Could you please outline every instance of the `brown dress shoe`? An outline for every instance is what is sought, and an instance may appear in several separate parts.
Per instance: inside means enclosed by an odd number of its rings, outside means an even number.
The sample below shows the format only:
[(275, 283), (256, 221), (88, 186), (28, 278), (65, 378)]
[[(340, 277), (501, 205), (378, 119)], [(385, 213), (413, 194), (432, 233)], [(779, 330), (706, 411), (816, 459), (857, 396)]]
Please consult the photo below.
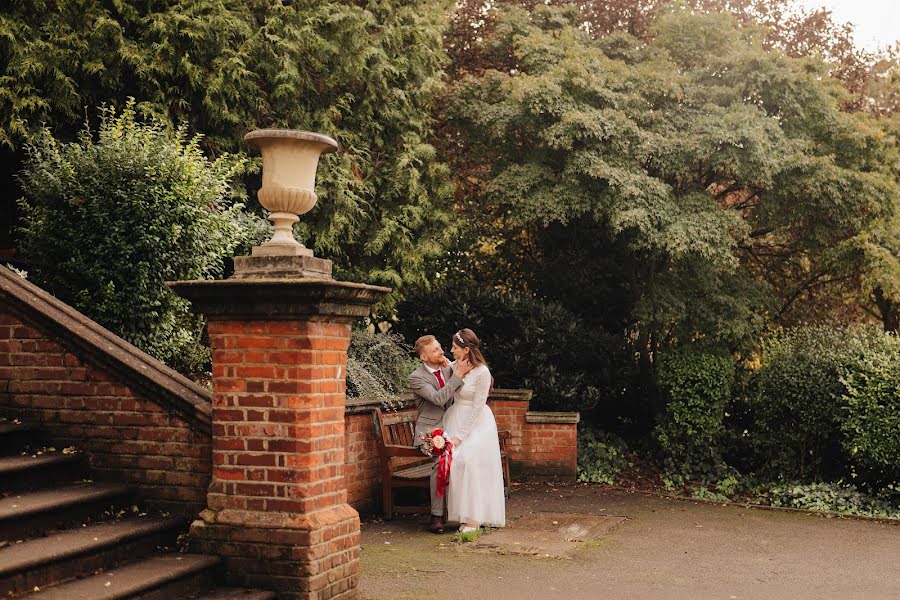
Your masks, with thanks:
[(444, 529), (443, 519), (442, 516), (432, 515), (430, 524), (429, 528), (432, 533), (439, 534), (443, 533)]

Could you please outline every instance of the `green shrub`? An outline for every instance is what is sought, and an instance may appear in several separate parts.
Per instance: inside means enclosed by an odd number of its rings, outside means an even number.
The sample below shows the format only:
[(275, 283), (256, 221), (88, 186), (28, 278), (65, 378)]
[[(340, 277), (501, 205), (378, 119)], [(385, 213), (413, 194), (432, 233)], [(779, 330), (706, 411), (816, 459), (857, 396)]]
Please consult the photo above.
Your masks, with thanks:
[(773, 506), (797, 508), (801, 509), (884, 518), (900, 518), (900, 505), (884, 496), (871, 496), (859, 491), (856, 486), (839, 483), (815, 483), (813, 484), (781, 484), (773, 486), (761, 494), (756, 500)]
[(119, 114), (104, 107), (96, 141), (87, 125), (73, 143), (59, 143), (46, 128), (28, 145), (28, 158), (20, 177), (25, 196), (20, 202), (22, 210), (21, 247), (32, 280), (109, 329), (168, 364), (183, 371), (197, 371), (208, 359), (208, 350), (200, 342), (202, 319), (191, 314), (187, 303), (164, 286), (166, 280), (214, 278), (222, 273), (223, 260), (242, 239), (240, 204), (233, 204), (230, 182), (244, 169), (244, 161), (224, 155), (211, 162), (205, 158), (198, 147), (199, 137), (188, 139), (183, 129), (174, 131), (156, 122), (138, 123), (131, 103)]
[(615, 484), (617, 475), (629, 465), (626, 457), (628, 449), (624, 441), (612, 434), (593, 430), (588, 427), (581, 427), (578, 433), (578, 481), (596, 483)]
[(418, 359), (411, 356), (412, 349), (399, 334), (385, 333), (375, 333), (365, 329), (353, 330), (347, 358), (347, 399), (361, 398), (382, 400), (388, 408), (394, 407), (393, 400), (408, 389), (408, 376), (417, 365)]
[(881, 472), (892, 458), (896, 464), (896, 440), (890, 440), (891, 425), (896, 438), (897, 400), (891, 393), (891, 362), (897, 362), (897, 339), (874, 328), (864, 327), (839, 328), (816, 326), (789, 330), (769, 341), (764, 350), (761, 367), (754, 378), (750, 403), (753, 443), (760, 456), (760, 472), (766, 477), (791, 480), (838, 479), (849, 474), (851, 458), (866, 469)]
[(660, 353), (657, 364), (658, 383), (665, 402), (664, 414), (654, 433), (663, 455), (665, 467), (668, 472), (691, 478), (712, 479), (722, 470), (721, 445), (726, 405), (730, 399), (735, 370), (734, 359), (727, 353), (695, 347), (685, 347)]
[(900, 481), (900, 340), (895, 336), (884, 335), (882, 339), (883, 343), (845, 367), (841, 382), (845, 388), (842, 398), (845, 406), (845, 415), (841, 423), (842, 445), (850, 461), (851, 475), (861, 481), (881, 486)]
[(481, 340), (481, 346), (499, 388), (525, 388), (534, 390), (533, 410), (587, 410), (621, 392), (622, 384), (612, 386), (612, 366), (615, 355), (621, 354), (618, 341), (607, 334), (589, 329), (579, 317), (558, 304), (523, 295), (501, 292), (481, 282), (458, 280), (426, 290), (413, 291), (397, 308), (398, 320), (397, 329), (410, 341), (426, 333), (435, 334), (448, 353), (451, 335), (460, 328), (468, 327), (474, 330)]
[[(694, 498), (721, 502), (730, 501), (738, 492), (743, 490), (746, 486), (746, 482), (736, 473), (732, 472), (731, 474), (723, 475), (716, 482), (708, 481), (704, 481), (702, 485), (692, 491), (690, 495)], [(670, 479), (664, 478), (668, 489), (674, 489), (674, 485)]]
[(703, 485), (692, 492), (690, 497), (702, 500), (709, 500), (717, 502), (726, 502), (729, 500), (728, 496), (720, 492), (713, 491), (705, 485)]

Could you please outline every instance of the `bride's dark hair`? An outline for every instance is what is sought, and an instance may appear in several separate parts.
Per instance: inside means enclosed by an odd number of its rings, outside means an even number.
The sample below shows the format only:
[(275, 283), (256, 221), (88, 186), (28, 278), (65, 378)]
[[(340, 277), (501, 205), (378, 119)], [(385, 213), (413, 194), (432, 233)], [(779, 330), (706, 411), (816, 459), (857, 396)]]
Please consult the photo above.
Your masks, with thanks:
[(453, 335), (451, 343), (463, 348), (469, 348), (469, 358), (473, 365), (478, 366), (487, 364), (479, 348), (479, 340), (477, 336), (471, 329), (463, 328)]

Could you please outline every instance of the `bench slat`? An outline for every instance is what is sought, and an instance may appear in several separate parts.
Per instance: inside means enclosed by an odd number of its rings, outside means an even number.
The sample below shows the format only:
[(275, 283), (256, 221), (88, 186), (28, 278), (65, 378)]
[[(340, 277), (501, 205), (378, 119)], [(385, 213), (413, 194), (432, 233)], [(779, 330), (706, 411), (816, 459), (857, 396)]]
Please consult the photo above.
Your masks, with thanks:
[(409, 423), (411, 418), (413, 423), (416, 416), (412, 413), (391, 412), (387, 413), (381, 413), (382, 426), (390, 426), (399, 423)]
[(394, 477), (399, 479), (408, 480), (415, 480), (425, 478), (430, 478), (433, 467), (432, 463), (426, 463), (421, 465), (400, 470), (394, 472)]
[(388, 429), (390, 433), (390, 437), (393, 445), (401, 445), (405, 446), (405, 444), (401, 434), (402, 430), (402, 426), (399, 426), (396, 424), (388, 426)]
[(405, 445), (410, 446), (414, 446), (414, 423), (410, 423), (410, 424), (406, 429), (405, 427), (404, 433)]
[(392, 445), (407, 446), (413, 445), (409, 441), (409, 437), (410, 423), (398, 423), (388, 426), (390, 442)]
[(400, 423), (396, 423), (388, 426), (393, 445), (413, 446), (412, 442), (414, 433), (414, 422), (404, 422)]

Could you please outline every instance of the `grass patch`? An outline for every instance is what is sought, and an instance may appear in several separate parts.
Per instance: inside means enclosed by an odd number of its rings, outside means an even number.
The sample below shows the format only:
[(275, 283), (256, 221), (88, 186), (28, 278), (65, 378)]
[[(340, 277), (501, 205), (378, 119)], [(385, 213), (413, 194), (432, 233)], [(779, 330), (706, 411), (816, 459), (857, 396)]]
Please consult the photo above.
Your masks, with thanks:
[(480, 537), (483, 533), (483, 529), (479, 528), (473, 531), (461, 532), (457, 532), (454, 537), (456, 542), (461, 543), (469, 543), (474, 541)]

